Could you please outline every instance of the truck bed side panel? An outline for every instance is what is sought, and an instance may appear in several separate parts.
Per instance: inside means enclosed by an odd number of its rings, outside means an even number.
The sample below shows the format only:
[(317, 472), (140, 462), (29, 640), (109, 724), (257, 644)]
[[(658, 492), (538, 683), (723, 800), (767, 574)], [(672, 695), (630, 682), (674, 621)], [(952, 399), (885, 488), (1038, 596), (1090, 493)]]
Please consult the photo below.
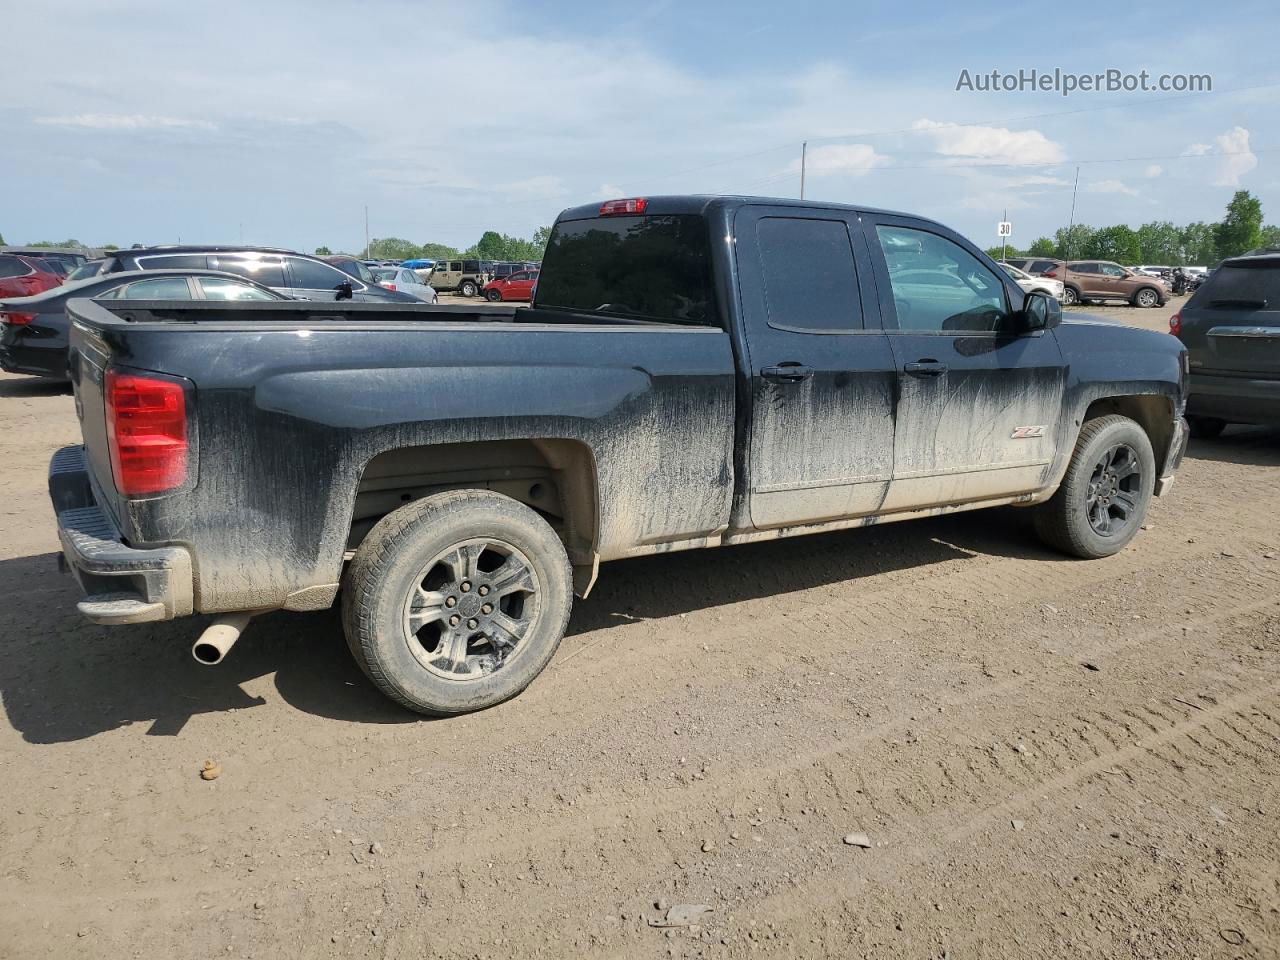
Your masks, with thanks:
[[(109, 504), (134, 545), (182, 543), (193, 551), (196, 609), (207, 611), (269, 607), (310, 589), (321, 597), (339, 578), (358, 483), (366, 464), (383, 452), (412, 446), (525, 438), (577, 440), (590, 450), (595, 465), (599, 520), (596, 550), (606, 560), (636, 547), (713, 534), (727, 525), (733, 486), (734, 364), (727, 335), (711, 328), (462, 324), (411, 327), (402, 323), (280, 328), (203, 329), (199, 324), (116, 324), (103, 335), (115, 363), (186, 377), (197, 385), (199, 480), (191, 490), (150, 500), (120, 500)], [(95, 466), (99, 486), (111, 489), (110, 476)]]

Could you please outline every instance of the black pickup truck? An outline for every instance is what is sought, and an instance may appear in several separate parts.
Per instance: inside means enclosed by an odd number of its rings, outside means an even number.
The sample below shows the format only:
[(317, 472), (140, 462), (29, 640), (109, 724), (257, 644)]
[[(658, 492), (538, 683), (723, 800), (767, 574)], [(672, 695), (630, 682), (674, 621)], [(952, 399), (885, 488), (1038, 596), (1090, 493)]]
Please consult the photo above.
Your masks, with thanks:
[(855, 207), (750, 198), (660, 197), (574, 207), (557, 218), (531, 309), (352, 303), (72, 302), (70, 369), (85, 443), (56, 453), (49, 477), (65, 557), (84, 588), (79, 610), (96, 623), (133, 623), (201, 613), (220, 614), (192, 648), (198, 661), (218, 662), (256, 611), (326, 609), (340, 596), (351, 652), (378, 688), (411, 710), (458, 714), (516, 695), (549, 663), (567, 623), (573, 594), (586, 595), (602, 561), (815, 532), (1000, 505), (1027, 506), (1044, 541), (1079, 558), (1110, 556), (1132, 539), (1152, 498), (1168, 488), (1185, 447), (1186, 354), (1175, 338), (1103, 322), (1063, 322), (1055, 300), (1021, 292), (1000, 268), (962, 237), (928, 219)]

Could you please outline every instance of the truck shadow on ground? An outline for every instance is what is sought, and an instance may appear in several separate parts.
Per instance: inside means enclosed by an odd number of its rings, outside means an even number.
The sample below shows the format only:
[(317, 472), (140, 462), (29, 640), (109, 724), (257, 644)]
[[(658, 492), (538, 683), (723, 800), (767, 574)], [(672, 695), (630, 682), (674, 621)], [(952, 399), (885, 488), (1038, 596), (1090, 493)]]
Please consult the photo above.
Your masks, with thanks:
[(1216, 439), (1191, 439), (1186, 456), (1194, 459), (1242, 465), (1280, 466), (1280, 429), (1251, 426), (1230, 426)]
[(36, 377), (20, 379), (6, 379), (0, 380), (0, 397), (47, 397), (69, 395), (73, 392), (70, 383), (49, 380)]
[[(356, 667), (346, 646), (337, 609), (309, 614), (278, 612), (257, 618), (222, 665), (210, 668), (196, 664), (189, 653), (192, 642), (209, 621), (206, 617), (124, 627), (100, 627), (82, 620), (74, 608), (80, 592), (72, 579), (56, 572), (56, 553), (0, 561), (0, 608), (5, 612), (0, 635), (0, 698), (9, 722), (30, 743), (47, 744), (79, 740), (136, 723), (146, 724), (148, 735), (175, 736), (194, 715), (262, 706), (267, 701), (246, 691), (242, 685), (269, 675), (279, 696), (293, 708), (325, 717), (364, 725), (423, 721), (382, 696)], [(1027, 537), (1013, 511), (987, 511), (982, 515), (970, 514), (726, 548), (642, 558), (606, 565), (596, 590), (576, 607), (568, 633), (573, 636), (637, 620), (662, 618), (703, 609), (994, 553), (1052, 562), (1062, 560)]]

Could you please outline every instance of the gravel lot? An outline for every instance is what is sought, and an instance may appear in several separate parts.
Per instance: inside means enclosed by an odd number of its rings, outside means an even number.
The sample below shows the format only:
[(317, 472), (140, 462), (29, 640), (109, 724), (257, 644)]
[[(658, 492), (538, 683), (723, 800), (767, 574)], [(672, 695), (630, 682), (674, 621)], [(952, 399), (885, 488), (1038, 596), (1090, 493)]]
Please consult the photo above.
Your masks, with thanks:
[[(1280, 952), (1280, 434), (1244, 428), (1193, 446), (1170, 496), (1156, 503), (1148, 527), (1121, 556), (1086, 564), (1051, 554), (1023, 533), (1016, 511), (969, 514), (807, 538), (628, 561), (607, 566), (548, 671), (520, 699), (478, 715), (430, 723), (403, 713), (377, 694), (351, 663), (334, 613), (262, 617), (221, 668), (194, 665), (188, 647), (202, 621), (105, 629), (79, 619), (73, 583), (55, 570), (56, 536), (43, 482), (50, 451), (79, 438), (70, 395), (27, 378), (0, 376), (0, 481), (9, 493), (1, 516), (0, 957), (484, 957), (1279, 957)], [(707, 904), (697, 926), (658, 929), (659, 905)], [(1166, 310), (1091, 309), (1102, 316), (1162, 328)], [(223, 767), (215, 782), (197, 776), (206, 757)]]

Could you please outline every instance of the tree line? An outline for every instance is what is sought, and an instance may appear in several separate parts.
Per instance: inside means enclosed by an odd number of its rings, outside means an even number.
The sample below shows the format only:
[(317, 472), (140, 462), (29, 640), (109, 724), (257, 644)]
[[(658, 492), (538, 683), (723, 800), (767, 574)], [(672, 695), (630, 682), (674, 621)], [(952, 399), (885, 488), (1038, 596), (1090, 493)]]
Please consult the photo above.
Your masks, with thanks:
[(1236, 191), (1227, 206), (1224, 218), (1216, 223), (1195, 222), (1180, 226), (1168, 221), (1154, 221), (1135, 228), (1123, 224), (1098, 228), (1082, 224), (1057, 229), (1053, 237), (1039, 237), (1025, 251), (1012, 247), (993, 246), (986, 251), (991, 257), (1036, 256), (1067, 260), (1108, 260), (1128, 265), (1151, 264), (1174, 266), (1196, 265), (1211, 266), (1226, 258), (1265, 248), (1280, 248), (1280, 226), (1264, 225), (1261, 202), (1247, 190)]
[[(365, 253), (369, 259), (389, 259), (394, 260), (427, 259), (433, 260), (466, 258), (500, 261), (541, 261), (551, 230), (548, 225), (537, 229), (529, 239), (507, 235), (491, 230), (485, 231), (475, 244), (462, 250), (446, 244), (429, 242), (420, 244), (398, 237), (381, 238), (372, 241)], [(316, 249), (316, 255), (323, 256), (332, 254), (331, 249), (322, 246)]]

